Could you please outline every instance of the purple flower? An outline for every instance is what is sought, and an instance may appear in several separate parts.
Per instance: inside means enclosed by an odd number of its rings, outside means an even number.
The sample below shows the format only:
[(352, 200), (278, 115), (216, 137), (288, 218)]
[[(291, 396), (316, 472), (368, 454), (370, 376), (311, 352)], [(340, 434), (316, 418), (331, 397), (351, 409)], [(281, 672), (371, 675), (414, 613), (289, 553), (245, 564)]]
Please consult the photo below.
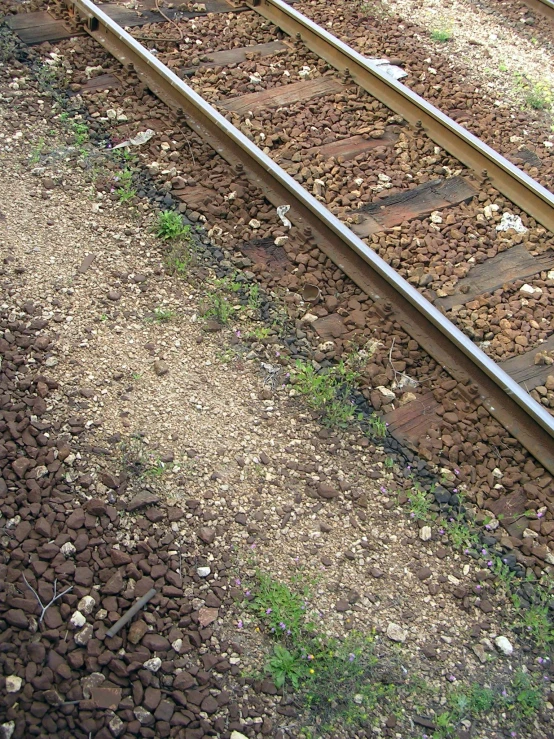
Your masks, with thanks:
[(482, 552), (480, 552), (484, 555), (487, 555), (487, 551), (486, 549), (482, 549)]
[(492, 561), (488, 561), (487, 564), (488, 567), (492, 567), (493, 566), (493, 562)]
[(450, 682), (454, 682), (456, 681), (456, 677), (454, 675), (450, 675), (449, 674), (448, 679)]
[(242, 619), (238, 621), (237, 626), (238, 629), (242, 629), (243, 627), (243, 623)]
[(460, 473), (459, 469), (454, 469), (454, 473), (457, 475), (461, 474)]
[(266, 611), (266, 615), (267, 614), (269, 615), (272, 611), (271, 607), (270, 609), (269, 607)]
[(537, 515), (538, 518), (541, 518), (544, 514), (544, 512), (538, 512)]
[(350, 653), (349, 656), (349, 662), (353, 662), (355, 659), (355, 655), (352, 653)]
[(285, 630), (286, 628), (286, 624), (282, 622), (280, 622), (279, 625), (282, 630)]
[(445, 531), (443, 528), (440, 528), (439, 530), (439, 534), (442, 535), (444, 535)]
[(503, 689), (501, 694), (503, 698), (507, 697), (507, 693), (506, 689)]
[(241, 581), (240, 578), (236, 578), (235, 581), (236, 585), (239, 586), (241, 585)]
[(251, 593), (250, 589), (249, 591), (248, 589), (245, 593), (246, 596), (249, 596)]

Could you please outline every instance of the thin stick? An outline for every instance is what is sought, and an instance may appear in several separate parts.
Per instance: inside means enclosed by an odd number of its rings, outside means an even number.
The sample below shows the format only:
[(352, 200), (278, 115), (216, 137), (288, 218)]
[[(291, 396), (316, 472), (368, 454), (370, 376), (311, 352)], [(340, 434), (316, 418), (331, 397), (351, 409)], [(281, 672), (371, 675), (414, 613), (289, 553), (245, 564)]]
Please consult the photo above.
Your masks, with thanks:
[(113, 637), (132, 619), (134, 615), (148, 603), (157, 593), (156, 589), (152, 588), (133, 605), (110, 629), (106, 633), (106, 637)]
[(42, 602), (38, 594), (34, 589), (29, 583), (23, 573), (23, 578), (25, 582), (35, 596), (42, 610), (41, 615), (39, 619), (39, 623), (41, 623), (48, 608), (58, 599), (73, 589), (73, 586), (71, 586), (58, 595), (57, 593), (57, 579), (55, 579), (54, 584), (54, 596), (49, 603), (45, 606)]

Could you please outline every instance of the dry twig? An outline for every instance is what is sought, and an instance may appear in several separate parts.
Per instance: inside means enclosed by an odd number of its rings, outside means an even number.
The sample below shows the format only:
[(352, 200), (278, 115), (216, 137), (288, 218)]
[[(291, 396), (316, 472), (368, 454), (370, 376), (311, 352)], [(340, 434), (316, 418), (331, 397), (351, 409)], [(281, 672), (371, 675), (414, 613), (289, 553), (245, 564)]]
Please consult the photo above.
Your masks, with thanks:
[(38, 594), (34, 589), (29, 583), (23, 573), (23, 578), (28, 587), (32, 591), (36, 598), (42, 610), (41, 615), (39, 619), (39, 623), (41, 623), (48, 608), (58, 599), (73, 589), (73, 586), (71, 586), (59, 594), (57, 594), (57, 579), (54, 580), (54, 595), (48, 604), (44, 605), (43, 604)]

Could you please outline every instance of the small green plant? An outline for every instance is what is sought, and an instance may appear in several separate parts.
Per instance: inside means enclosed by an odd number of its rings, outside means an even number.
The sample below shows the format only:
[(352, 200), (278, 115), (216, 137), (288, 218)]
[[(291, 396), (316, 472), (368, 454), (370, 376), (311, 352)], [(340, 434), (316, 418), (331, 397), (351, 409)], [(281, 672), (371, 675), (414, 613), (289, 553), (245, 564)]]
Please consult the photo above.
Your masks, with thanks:
[(267, 663), (267, 670), (271, 676), (277, 688), (283, 688), (287, 681), (291, 683), (294, 689), (300, 688), (300, 681), (309, 675), (309, 666), (299, 650), (290, 651), (281, 645), (275, 644), (273, 650), (274, 654)]
[(157, 460), (152, 463), (144, 470), (143, 475), (150, 478), (157, 478), (162, 476), (166, 472), (166, 468), (164, 463), (160, 460)]
[(368, 419), (369, 433), (370, 436), (376, 438), (385, 438), (387, 432), (385, 423), (382, 418), (374, 414)]
[(155, 234), (160, 238), (167, 241), (185, 238), (189, 238), (191, 229), (190, 225), (185, 225), (181, 215), (175, 211), (171, 210), (166, 210), (158, 214), (158, 220), (154, 230)]
[(521, 670), (517, 672), (512, 681), (511, 687), (514, 695), (514, 709), (516, 714), (522, 718), (530, 718), (539, 710), (542, 704), (542, 694), (540, 689), (534, 682), (529, 674)]
[(537, 111), (550, 110), (552, 107), (554, 100), (552, 88), (548, 84), (539, 82), (531, 85), (530, 89), (528, 89), (525, 95), (525, 101), (527, 106)]
[(259, 341), (263, 340), (267, 338), (271, 335), (271, 331), (268, 327), (262, 326), (257, 326), (252, 329), (246, 334), (246, 338), (250, 338), (255, 339)]
[(37, 144), (32, 150), (30, 159), (31, 163), (35, 164), (39, 162), (45, 146), (45, 140), (41, 137), (37, 143)]
[(478, 546), (478, 537), (476, 533), (471, 531), (467, 523), (461, 515), (456, 518), (452, 518), (448, 521), (444, 522), (444, 528), (453, 546), (457, 550), (468, 550)]
[(427, 492), (423, 490), (417, 481), (414, 481), (412, 490), (407, 493), (408, 503), (408, 508), (411, 518), (416, 521), (427, 521), (430, 517), (430, 512), (431, 500)]
[(174, 311), (170, 309), (156, 308), (153, 315), (152, 320), (159, 323), (170, 322), (176, 315)]
[(447, 42), (452, 39), (453, 34), (451, 29), (445, 27), (441, 27), (431, 31), (431, 39), (436, 42), (440, 42), (443, 43)]
[(385, 468), (390, 470), (391, 469), (394, 467), (394, 459), (393, 461), (392, 457), (386, 457), (384, 461), (384, 464)]
[(499, 71), (504, 72), (506, 72), (508, 69), (507, 65), (503, 62), (499, 63)]
[(375, 669), (379, 661), (374, 654), (373, 637), (354, 632), (342, 640), (327, 638), (318, 638), (313, 647), (313, 659), (310, 663), (310, 672), (303, 694), (308, 711), (329, 733), (341, 726), (348, 726), (352, 730), (366, 726), (370, 715), (378, 706), (381, 711), (385, 706), (389, 711), (396, 695), (396, 688), (394, 684), (386, 684), (380, 681)]
[(526, 632), (537, 646), (542, 648), (554, 643), (554, 626), (549, 614), (549, 607), (547, 602), (538, 602), (521, 611), (520, 625), (524, 628)]
[(123, 168), (118, 174), (114, 180), (120, 185), (115, 189), (121, 203), (129, 203), (136, 195), (136, 191), (133, 186), (133, 171), (128, 168)]
[(204, 318), (212, 319), (225, 326), (234, 313), (234, 309), (227, 296), (219, 292), (208, 292), (202, 309)]
[(260, 289), (258, 284), (256, 283), (249, 286), (248, 293), (248, 308), (253, 311), (259, 310), (261, 303)]
[(350, 368), (343, 360), (337, 365), (317, 372), (311, 363), (297, 360), (294, 386), (305, 398), (310, 407), (321, 412), (323, 422), (330, 426), (346, 427), (355, 420), (362, 420), (363, 416), (359, 413), (350, 397), (355, 383), (359, 376), (357, 372)]
[(257, 583), (256, 593), (249, 605), (262, 623), (273, 637), (293, 641), (312, 633), (313, 624), (307, 620), (306, 605), (305, 599), (309, 594), (307, 590), (304, 591), (304, 597), (294, 592), (286, 585), (259, 571), (256, 575)]
[(89, 131), (88, 126), (84, 123), (77, 121), (73, 121), (71, 126), (71, 130), (74, 136), (75, 143), (77, 147), (81, 147), (88, 141), (89, 137)]

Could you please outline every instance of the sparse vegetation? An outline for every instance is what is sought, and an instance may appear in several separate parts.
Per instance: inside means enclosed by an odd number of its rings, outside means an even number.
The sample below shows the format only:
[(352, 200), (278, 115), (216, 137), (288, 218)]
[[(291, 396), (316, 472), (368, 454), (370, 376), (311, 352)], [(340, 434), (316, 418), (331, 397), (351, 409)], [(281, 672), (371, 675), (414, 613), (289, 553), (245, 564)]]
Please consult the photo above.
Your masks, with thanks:
[(32, 150), (30, 160), (31, 163), (34, 164), (38, 163), (40, 160), (45, 147), (45, 140), (42, 136), (38, 141), (36, 145)]
[(344, 427), (355, 420), (362, 420), (362, 416), (357, 410), (351, 398), (355, 383), (359, 376), (356, 371), (348, 367), (344, 360), (332, 367), (317, 371), (311, 363), (297, 360), (293, 381), (295, 389), (304, 397), (308, 405), (315, 410), (320, 412), (322, 420), (326, 425)]
[(552, 106), (554, 101), (553, 92), (549, 85), (540, 82), (532, 84), (525, 94), (525, 101), (527, 106), (538, 111), (544, 111), (552, 109)]
[(436, 42), (444, 43), (450, 41), (453, 36), (452, 30), (444, 26), (442, 27), (431, 30), (431, 39)]
[(150, 320), (160, 323), (170, 322), (176, 316), (175, 311), (165, 308), (159, 307), (155, 309), (153, 314)]
[(155, 235), (164, 240), (172, 241), (177, 239), (188, 238), (190, 234), (191, 229), (190, 225), (184, 223), (181, 215), (175, 211), (171, 210), (165, 210), (159, 214), (157, 223), (154, 228)]
[(116, 192), (121, 203), (127, 203), (133, 200), (136, 195), (136, 191), (133, 186), (133, 180), (134, 174), (132, 170), (128, 168), (124, 168), (119, 172), (115, 178), (115, 180), (118, 185)]

